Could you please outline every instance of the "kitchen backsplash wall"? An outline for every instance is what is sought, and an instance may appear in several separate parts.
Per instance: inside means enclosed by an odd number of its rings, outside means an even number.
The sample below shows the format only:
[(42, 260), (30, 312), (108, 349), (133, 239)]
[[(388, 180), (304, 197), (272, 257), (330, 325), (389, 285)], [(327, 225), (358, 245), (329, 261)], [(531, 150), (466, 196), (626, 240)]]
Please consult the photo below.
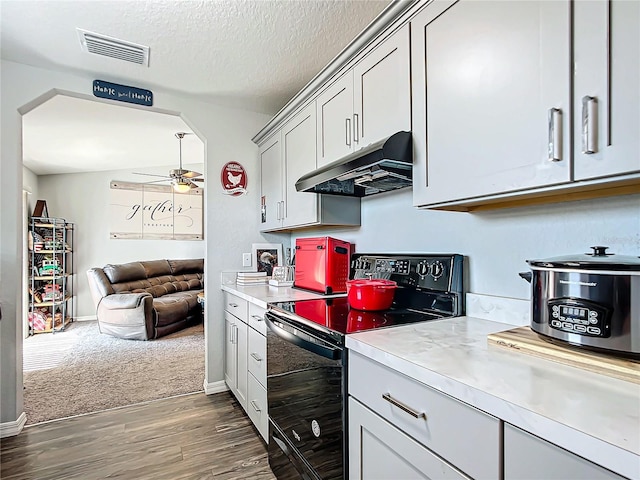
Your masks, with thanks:
[(527, 259), (544, 258), (561, 255), (588, 252), (591, 245), (610, 246), (610, 252), (629, 255), (640, 255), (640, 195), (633, 195), (594, 200), (573, 202), (472, 213), (420, 210), (413, 207), (410, 189), (365, 198), (362, 202), (362, 225), (358, 228), (305, 230), (291, 234), (291, 244), (297, 237), (320, 236), (328, 235), (355, 243), (357, 252), (435, 252), (458, 253), (467, 256), (468, 276), (468, 291), (478, 294), (525, 299), (530, 299), (530, 285), (519, 277), (517, 272), (528, 271)]

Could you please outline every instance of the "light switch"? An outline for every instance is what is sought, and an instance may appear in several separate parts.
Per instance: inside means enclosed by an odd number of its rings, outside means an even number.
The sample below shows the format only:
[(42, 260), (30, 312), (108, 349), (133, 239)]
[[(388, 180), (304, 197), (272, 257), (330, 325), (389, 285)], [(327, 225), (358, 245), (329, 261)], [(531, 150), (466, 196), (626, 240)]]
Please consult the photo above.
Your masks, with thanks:
[(242, 266), (245, 267), (250, 267), (252, 266), (251, 253), (243, 253), (242, 256)]

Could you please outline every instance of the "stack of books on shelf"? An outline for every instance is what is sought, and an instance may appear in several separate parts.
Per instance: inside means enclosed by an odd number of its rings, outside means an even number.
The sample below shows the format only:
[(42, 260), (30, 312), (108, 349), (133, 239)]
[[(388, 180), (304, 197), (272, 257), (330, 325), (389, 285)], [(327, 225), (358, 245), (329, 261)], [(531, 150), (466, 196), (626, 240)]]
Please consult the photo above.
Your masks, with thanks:
[(266, 272), (262, 271), (263, 272), (238, 272), (237, 275), (236, 284), (242, 286), (259, 285), (263, 285), (267, 284), (269, 277), (267, 277)]

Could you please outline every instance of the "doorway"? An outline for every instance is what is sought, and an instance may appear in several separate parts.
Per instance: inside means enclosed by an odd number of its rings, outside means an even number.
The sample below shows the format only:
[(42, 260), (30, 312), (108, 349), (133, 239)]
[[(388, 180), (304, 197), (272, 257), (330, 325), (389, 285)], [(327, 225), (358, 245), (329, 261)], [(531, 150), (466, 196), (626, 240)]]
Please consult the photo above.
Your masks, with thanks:
[[(28, 331), (23, 331), (25, 354), (29, 354), (28, 342), (50, 343), (50, 357), (55, 360), (63, 358), (69, 348), (81, 346), (66, 339), (73, 336), (74, 324), (86, 331), (95, 316), (95, 309), (84, 274), (86, 270), (95, 266), (165, 258), (204, 258), (206, 245), (202, 241), (116, 240), (109, 237), (109, 184), (112, 179), (140, 183), (159, 179), (135, 174), (164, 175), (178, 165), (178, 143), (175, 136), (176, 132), (193, 132), (188, 124), (176, 112), (158, 111), (118, 105), (84, 96), (55, 93), (22, 115), (23, 156), (25, 185), (32, 193), (23, 200), (23, 222), (27, 222), (37, 199), (47, 200), (49, 215), (63, 218), (76, 225), (74, 253), (74, 287), (75, 317), (66, 332), (45, 333), (29, 338)], [(184, 167), (204, 172), (204, 143), (196, 134), (185, 137), (181, 147)], [(22, 289), (27, 307), (23, 309), (26, 327), (29, 294), (26, 280)], [(27, 255), (27, 228), (23, 228), (23, 252)], [(24, 371), (24, 381), (27, 386), (32, 374)], [(47, 374), (42, 382), (56, 379), (52, 374)], [(204, 376), (203, 365), (199, 383), (201, 387)], [(28, 406), (28, 390), (25, 394), (25, 410)], [(58, 395), (58, 401), (72, 401)], [(53, 341), (46, 342), (43, 336), (50, 336)], [(100, 334), (95, 327), (91, 335)], [(204, 350), (200, 355), (204, 364)], [(42, 352), (47, 348), (36, 348)]]

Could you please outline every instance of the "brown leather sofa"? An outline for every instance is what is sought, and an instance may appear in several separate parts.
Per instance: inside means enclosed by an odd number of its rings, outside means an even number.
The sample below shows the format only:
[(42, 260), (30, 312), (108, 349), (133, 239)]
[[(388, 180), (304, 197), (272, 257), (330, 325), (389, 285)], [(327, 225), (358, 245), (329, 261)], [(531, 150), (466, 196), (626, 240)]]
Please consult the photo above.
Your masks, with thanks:
[(182, 329), (202, 319), (202, 310), (197, 300), (197, 294), (204, 291), (204, 259), (163, 260), (133, 262), (117, 265), (108, 264), (102, 268), (91, 268), (87, 272), (91, 292), (97, 311), (97, 319), (101, 333), (105, 333), (119, 338), (141, 340), (155, 339)]

